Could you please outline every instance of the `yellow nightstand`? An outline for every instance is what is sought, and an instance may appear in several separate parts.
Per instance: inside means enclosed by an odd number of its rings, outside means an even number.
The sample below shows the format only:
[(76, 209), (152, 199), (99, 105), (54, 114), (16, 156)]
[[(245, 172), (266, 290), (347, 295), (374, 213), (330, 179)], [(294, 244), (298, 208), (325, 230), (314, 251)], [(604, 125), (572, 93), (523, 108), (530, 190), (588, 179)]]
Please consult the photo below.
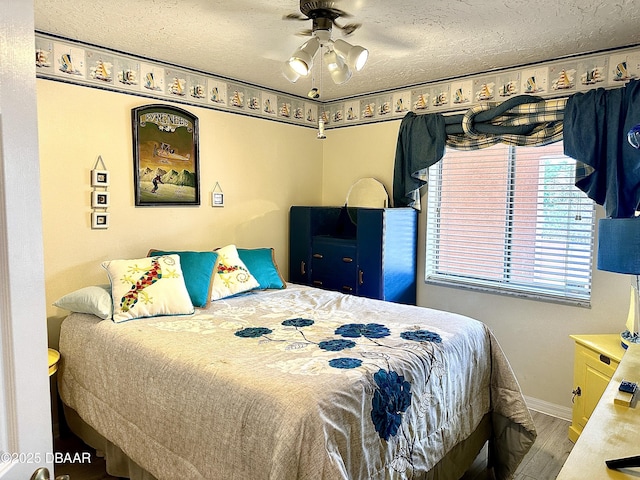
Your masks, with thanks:
[(612, 377), (620, 362), (625, 351), (621, 346), (619, 334), (595, 334), (590, 335), (570, 335), (575, 342), (573, 399), (572, 422), (568, 434), (570, 440), (576, 442)]
[(60, 354), (57, 350), (50, 348), (49, 347), (48, 352), (49, 377), (50, 376), (52, 376), (57, 370), (58, 366), (58, 362), (60, 358)]
[(640, 454), (637, 434), (640, 430), (640, 417), (637, 404), (630, 407), (615, 404), (614, 400), (617, 396), (620, 383), (623, 380), (640, 383), (640, 349), (633, 345), (626, 352), (589, 421), (577, 442), (572, 449), (556, 480), (582, 480), (586, 479), (631, 480), (639, 478), (637, 469), (609, 470), (605, 464), (606, 460), (635, 456)]

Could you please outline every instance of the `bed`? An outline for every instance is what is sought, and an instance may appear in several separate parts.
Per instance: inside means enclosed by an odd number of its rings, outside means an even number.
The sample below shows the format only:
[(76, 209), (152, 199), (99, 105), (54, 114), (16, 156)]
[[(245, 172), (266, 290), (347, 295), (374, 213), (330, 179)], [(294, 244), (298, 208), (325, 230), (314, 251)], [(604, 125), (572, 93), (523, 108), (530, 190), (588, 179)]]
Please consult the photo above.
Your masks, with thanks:
[(489, 440), (489, 457), (497, 479), (509, 479), (536, 438), (535, 427), (511, 369), (492, 333), (479, 321), (443, 311), (379, 301), (287, 283), (286, 288), (249, 291), (213, 302), (189, 315), (156, 316), (118, 323), (86, 313), (72, 313), (63, 321), (60, 336), (59, 392), (70, 428), (93, 447), (105, 452), (109, 474), (138, 479), (266, 479), (275, 480), (316, 479), (458, 479)]

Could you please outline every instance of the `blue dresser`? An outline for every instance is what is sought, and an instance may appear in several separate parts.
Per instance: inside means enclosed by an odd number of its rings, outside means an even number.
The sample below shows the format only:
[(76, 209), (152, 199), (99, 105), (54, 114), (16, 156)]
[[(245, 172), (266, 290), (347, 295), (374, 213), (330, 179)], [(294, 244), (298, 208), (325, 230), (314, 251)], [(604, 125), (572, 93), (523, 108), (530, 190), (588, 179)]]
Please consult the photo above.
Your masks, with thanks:
[(416, 266), (417, 212), (411, 208), (389, 208), (385, 209), (363, 208), (292, 206), (290, 212), (290, 241), (289, 278), (291, 282), (372, 298), (408, 304), (416, 304)]

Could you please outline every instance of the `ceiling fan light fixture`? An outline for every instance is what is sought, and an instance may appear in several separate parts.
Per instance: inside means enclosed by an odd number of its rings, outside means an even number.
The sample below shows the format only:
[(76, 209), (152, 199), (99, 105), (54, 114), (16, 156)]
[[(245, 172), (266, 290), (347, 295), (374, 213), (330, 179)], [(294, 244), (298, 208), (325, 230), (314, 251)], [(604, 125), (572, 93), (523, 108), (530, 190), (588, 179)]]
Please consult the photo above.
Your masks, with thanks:
[(338, 85), (345, 83), (351, 78), (351, 71), (348, 66), (344, 61), (344, 59), (333, 50), (330, 50), (324, 54), (324, 61), (333, 82)]
[(321, 45), (323, 45), (331, 42), (331, 30), (330, 28), (328, 29), (319, 29), (314, 31), (313, 34), (319, 41)]
[(289, 66), (300, 76), (307, 76), (310, 72), (313, 65), (313, 59), (320, 46), (319, 40), (314, 36), (294, 52), (288, 61)]
[[(333, 27), (339, 29), (343, 35), (350, 35), (363, 25), (359, 23), (338, 23), (337, 19), (350, 17), (350, 14), (336, 7), (337, 0), (300, 0), (300, 13), (293, 13), (283, 16), (284, 20), (312, 21), (312, 28), (299, 32), (303, 35), (310, 35), (311, 39), (298, 48), (288, 60), (284, 70), (284, 76), (294, 83), (300, 76), (309, 76), (313, 67), (313, 61), (319, 50), (333, 82), (338, 85), (344, 83), (350, 79), (353, 72), (362, 70), (368, 58), (368, 51), (361, 46), (354, 46), (343, 40), (331, 40)], [(319, 78), (322, 79), (322, 71)]]
[(349, 69), (348, 65), (344, 64), (341, 67), (329, 72), (331, 78), (336, 85), (340, 85), (347, 82), (351, 78), (352, 74), (351, 70)]
[(362, 70), (368, 58), (368, 50), (361, 46), (354, 46), (341, 39), (339, 39), (334, 42), (333, 46), (336, 52), (345, 59), (349, 66), (357, 71)]
[(300, 77), (300, 76), (292, 67), (289, 61), (287, 61), (283, 63), (282, 72), (285, 78), (292, 83), (295, 83)]
[(328, 70), (331, 71), (339, 68), (344, 63), (343, 59), (336, 54), (334, 50), (328, 50), (323, 56), (324, 62)]
[(349, 59), (348, 63), (352, 64), (356, 71), (361, 71), (364, 67), (368, 59), (368, 50), (361, 46), (355, 45), (349, 54)]
[(297, 57), (292, 57), (287, 61), (290, 67), (297, 75), (302, 76), (307, 76), (311, 70), (313, 64), (312, 59), (304, 59)]

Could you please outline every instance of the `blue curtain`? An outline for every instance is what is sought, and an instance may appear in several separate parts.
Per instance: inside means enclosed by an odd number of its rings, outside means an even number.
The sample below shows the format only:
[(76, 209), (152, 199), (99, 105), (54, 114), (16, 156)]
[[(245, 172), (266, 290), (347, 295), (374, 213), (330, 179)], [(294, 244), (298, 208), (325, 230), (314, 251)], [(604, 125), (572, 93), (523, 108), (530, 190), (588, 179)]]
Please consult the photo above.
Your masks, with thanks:
[(604, 206), (607, 217), (618, 218), (628, 218), (633, 217), (640, 201), (640, 150), (634, 149), (627, 141), (627, 132), (640, 121), (640, 81), (632, 80), (625, 87), (608, 90), (600, 88), (583, 93), (576, 93), (569, 98), (566, 105), (564, 119), (564, 153), (580, 162), (576, 174), (576, 185), (598, 204)]
[(419, 189), (427, 183), (427, 168), (441, 160), (445, 152), (445, 142), (446, 138), (444, 117), (440, 114), (418, 115), (412, 112), (408, 112), (401, 122), (396, 149), (393, 185), (393, 207), (405, 207), (410, 206), (420, 210), (420, 198)]

